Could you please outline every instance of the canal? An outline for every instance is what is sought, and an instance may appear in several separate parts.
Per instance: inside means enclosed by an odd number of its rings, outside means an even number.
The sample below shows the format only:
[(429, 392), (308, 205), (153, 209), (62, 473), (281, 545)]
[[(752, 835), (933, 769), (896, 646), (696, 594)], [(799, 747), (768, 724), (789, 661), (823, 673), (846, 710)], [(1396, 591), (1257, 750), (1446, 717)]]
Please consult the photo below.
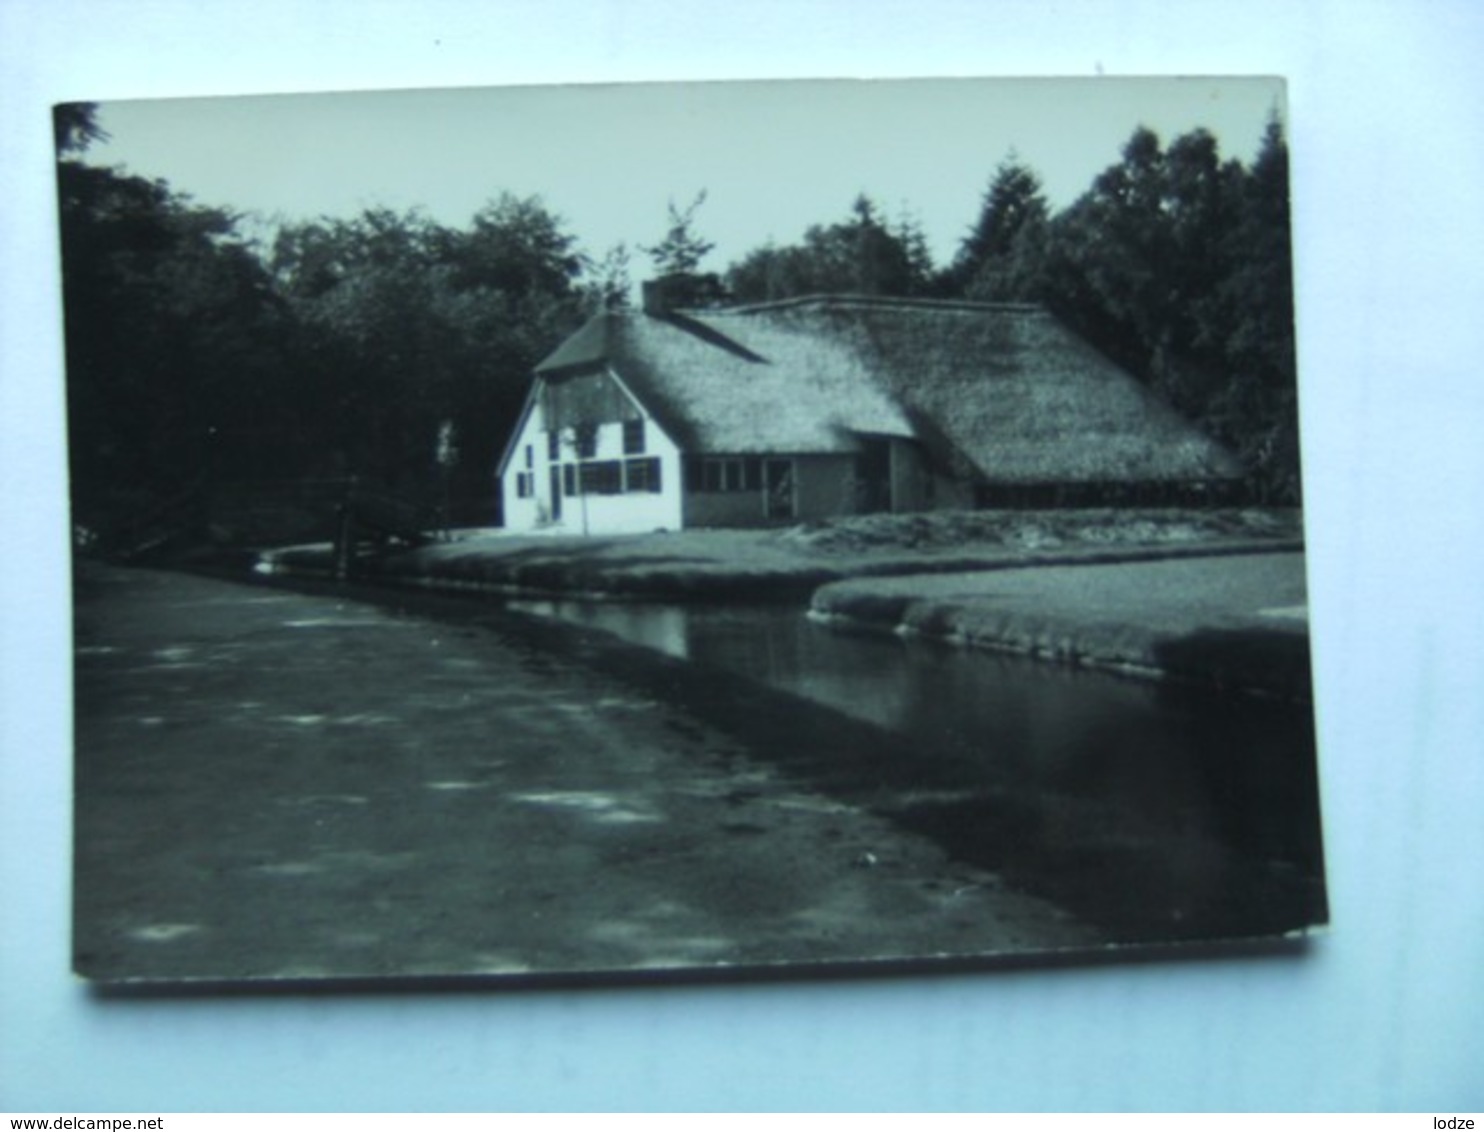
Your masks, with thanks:
[[(1247, 938), (1296, 932), (1326, 920), (1313, 720), (1310, 706), (1067, 668), (1018, 657), (962, 650), (930, 642), (847, 632), (812, 622), (794, 607), (673, 605), (563, 600), (510, 600), (505, 613), (572, 628), (589, 641), (621, 640), (629, 650), (588, 649), (589, 659), (749, 739), (751, 752), (794, 777), (932, 838), (959, 860), (994, 871), (1017, 889), (1056, 902), (1115, 943)], [(665, 662), (656, 666), (634, 660), (633, 646)]]

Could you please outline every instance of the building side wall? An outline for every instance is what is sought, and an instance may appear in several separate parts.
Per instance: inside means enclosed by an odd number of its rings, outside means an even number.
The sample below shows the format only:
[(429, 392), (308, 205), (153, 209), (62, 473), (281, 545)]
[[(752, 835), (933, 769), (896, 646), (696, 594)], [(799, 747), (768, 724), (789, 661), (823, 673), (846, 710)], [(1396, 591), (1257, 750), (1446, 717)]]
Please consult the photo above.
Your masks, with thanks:
[(724, 493), (686, 490), (684, 501), (684, 524), (688, 527), (758, 527), (770, 524), (765, 514), (765, 500), (762, 489), (752, 491)]
[[(695, 527), (765, 527), (858, 514), (861, 510), (856, 458), (848, 453), (758, 457), (765, 468), (770, 461), (787, 459), (793, 470), (792, 515), (770, 515), (766, 484), (747, 490), (711, 491), (687, 488), (683, 454), (651, 418), (645, 418), (645, 456), (659, 459), (661, 490), (604, 494), (566, 492), (567, 479), (581, 476), (564, 468), (585, 461), (620, 461), (636, 458), (624, 452), (624, 422), (607, 421), (596, 427), (592, 455), (579, 458), (572, 429), (559, 430), (558, 460), (549, 459), (548, 400), (538, 395), (515, 443), (501, 486), (506, 528), (521, 531), (548, 529), (581, 534), (639, 533)], [(976, 500), (971, 486), (931, 472), (917, 444), (893, 439), (891, 446), (892, 511), (901, 512), (974, 506)], [(518, 494), (517, 475), (532, 475), (532, 493), (524, 498)], [(553, 506), (551, 470), (556, 465), (561, 506)]]
[[(687, 485), (684, 501), (684, 524), (689, 527), (745, 527), (786, 526), (799, 521), (856, 513), (855, 457), (849, 454), (806, 454), (768, 457), (748, 457), (760, 463), (763, 477), (761, 485), (747, 490), (708, 490)], [(770, 513), (767, 468), (771, 463), (787, 460), (792, 470), (791, 508), (787, 514)], [(742, 457), (706, 457), (712, 460), (738, 461)]]
[[(581, 534), (623, 534), (697, 527), (765, 527), (860, 514), (864, 506), (862, 470), (855, 453), (822, 453), (769, 456), (704, 456), (702, 462), (736, 464), (741, 460), (766, 469), (786, 459), (792, 471), (787, 514), (771, 504), (768, 475), (744, 490), (728, 478), (727, 488), (704, 486), (696, 475), (687, 480), (687, 461), (673, 441), (610, 374), (597, 374), (552, 385), (538, 378), (529, 412), (513, 445), (501, 484), (506, 528), (519, 531), (552, 530)], [(932, 472), (919, 445), (900, 438), (889, 438), (890, 509), (899, 512), (973, 506), (973, 488)], [(628, 490), (628, 460), (658, 460), (660, 491)], [(625, 453), (625, 421), (644, 420), (644, 452)], [(607, 490), (583, 481), (582, 465), (607, 464)], [(572, 424), (578, 412), (586, 420), (599, 405), (608, 418), (595, 425)], [(530, 475), (530, 492), (522, 497), (518, 488), (523, 475)], [(616, 484), (612, 475), (614, 462), (624, 466), (624, 479)], [(557, 430), (556, 458), (552, 458), (551, 429)]]
[(906, 512), (925, 510), (929, 505), (930, 491), (929, 478), (918, 448), (912, 444), (893, 438), (890, 443), (890, 503), (892, 512)]
[(801, 521), (851, 515), (859, 511), (859, 496), (855, 455), (846, 453), (795, 456), (795, 519)]
[(921, 509), (926, 510), (971, 509), (976, 505), (974, 486), (962, 480), (929, 472), (923, 480), (929, 496)]

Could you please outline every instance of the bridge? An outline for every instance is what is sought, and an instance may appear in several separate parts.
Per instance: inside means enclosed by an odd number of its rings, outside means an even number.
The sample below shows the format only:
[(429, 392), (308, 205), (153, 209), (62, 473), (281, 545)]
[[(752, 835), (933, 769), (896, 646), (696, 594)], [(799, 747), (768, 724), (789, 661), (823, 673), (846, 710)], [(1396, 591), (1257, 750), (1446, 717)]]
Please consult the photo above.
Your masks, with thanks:
[(354, 476), (311, 480), (198, 482), (118, 521), (78, 533), (78, 546), (118, 562), (148, 561), (204, 544), (245, 548), (322, 541), (334, 542), (337, 576), (349, 576), (359, 551), (366, 547), (383, 548), (393, 544), (416, 547), (447, 536), (447, 520), (440, 507)]

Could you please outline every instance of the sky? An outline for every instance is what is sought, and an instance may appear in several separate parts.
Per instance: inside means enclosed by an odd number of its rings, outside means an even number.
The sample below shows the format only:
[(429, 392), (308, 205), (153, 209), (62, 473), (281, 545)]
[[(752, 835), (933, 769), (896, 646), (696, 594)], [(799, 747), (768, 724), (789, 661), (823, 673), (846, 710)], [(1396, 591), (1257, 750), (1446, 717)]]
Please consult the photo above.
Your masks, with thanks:
[(112, 137), (89, 151), (88, 160), (165, 181), (200, 204), (232, 208), (268, 221), (351, 216), (368, 207), (418, 208), (440, 223), (460, 228), (501, 191), (540, 196), (594, 258), (621, 241), (633, 250), (636, 276), (645, 263), (637, 248), (663, 237), (669, 201), (683, 208), (704, 190), (708, 196), (695, 215), (695, 232), (716, 245), (702, 268), (718, 272), (764, 242), (795, 243), (810, 225), (842, 221), (859, 192), (871, 195), (891, 221), (911, 214), (922, 226), (937, 264), (947, 263), (973, 220), (995, 167), (1012, 152), (1038, 172), (1054, 209), (1072, 202), (1111, 163), (1137, 125), (1148, 125), (1166, 141), (1199, 126), (1216, 135), (1223, 155), (1250, 162), (1270, 114), (1283, 112), (1283, 87), (1277, 79), (1089, 79), (1042, 80), (875, 80), (541, 86), (104, 102), (99, 121)]

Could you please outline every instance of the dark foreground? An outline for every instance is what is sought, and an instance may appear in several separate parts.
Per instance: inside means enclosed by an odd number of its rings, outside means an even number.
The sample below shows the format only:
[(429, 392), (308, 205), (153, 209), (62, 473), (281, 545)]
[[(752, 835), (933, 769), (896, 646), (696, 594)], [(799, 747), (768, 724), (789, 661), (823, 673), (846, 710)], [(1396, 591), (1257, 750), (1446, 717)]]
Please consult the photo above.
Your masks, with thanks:
[[(346, 600), (166, 573), (84, 566), (77, 579), (75, 969), (102, 981), (610, 972), (1020, 953), (1093, 947), (1108, 937), (1047, 901), (1009, 889), (1000, 876), (886, 815), (912, 801), (901, 775), (875, 774), (893, 755), (862, 751), (863, 768), (828, 765), (809, 748), (855, 734), (819, 718), (795, 728), (787, 701), (762, 689), (723, 690), (701, 682), (686, 664), (629, 646), (469, 605), (445, 622)], [(791, 763), (757, 757), (791, 741)]]

